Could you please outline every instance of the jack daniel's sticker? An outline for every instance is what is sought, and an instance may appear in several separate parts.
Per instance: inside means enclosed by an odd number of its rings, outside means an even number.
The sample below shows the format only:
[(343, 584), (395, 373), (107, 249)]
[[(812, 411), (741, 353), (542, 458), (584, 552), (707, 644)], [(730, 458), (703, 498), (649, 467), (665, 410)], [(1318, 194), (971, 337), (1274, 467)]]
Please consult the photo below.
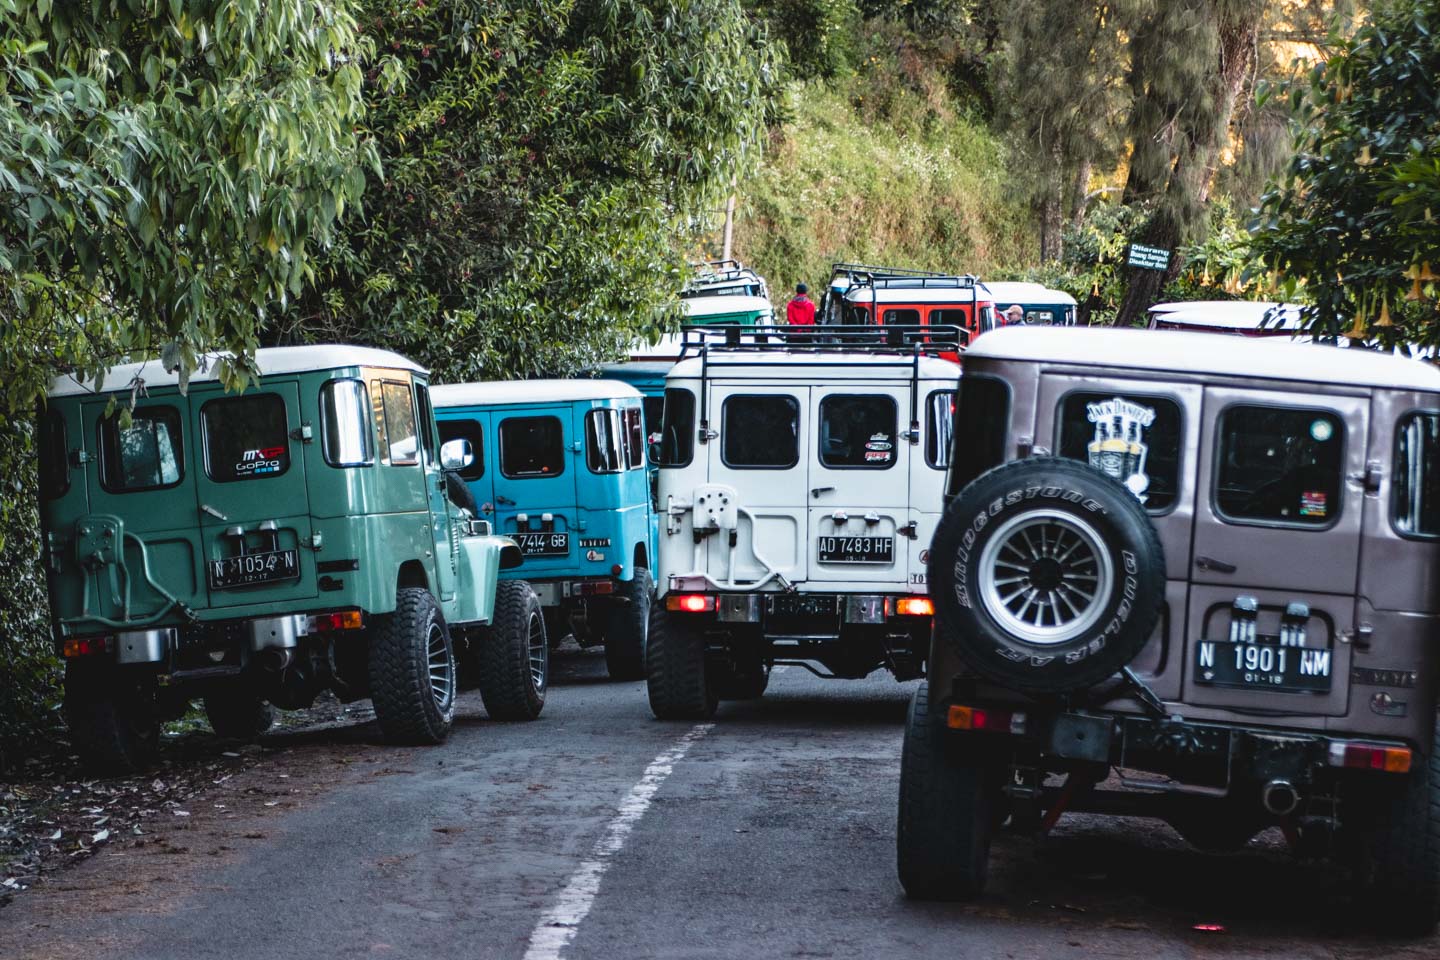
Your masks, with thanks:
[(1087, 404), (1087, 419), (1095, 425), (1095, 433), (1087, 449), (1089, 465), (1120, 481), (1144, 503), (1150, 480), (1145, 470), (1149, 449), (1145, 439), (1145, 431), (1154, 423), (1155, 409), (1118, 397), (1108, 400)]

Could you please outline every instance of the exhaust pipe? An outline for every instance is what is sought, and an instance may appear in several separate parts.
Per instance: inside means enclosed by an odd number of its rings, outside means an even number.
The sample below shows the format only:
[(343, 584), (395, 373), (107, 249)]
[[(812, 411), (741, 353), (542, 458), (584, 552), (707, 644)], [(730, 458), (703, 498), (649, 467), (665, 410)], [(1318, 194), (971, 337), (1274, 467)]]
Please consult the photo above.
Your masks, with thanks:
[(260, 665), (265, 671), (277, 673), (283, 672), (290, 664), (293, 658), (292, 650), (287, 648), (269, 647), (258, 652), (257, 657)]
[(1266, 783), (1262, 790), (1262, 804), (1267, 811), (1276, 816), (1288, 816), (1298, 807), (1300, 800), (1300, 794), (1293, 784), (1288, 780), (1276, 778)]

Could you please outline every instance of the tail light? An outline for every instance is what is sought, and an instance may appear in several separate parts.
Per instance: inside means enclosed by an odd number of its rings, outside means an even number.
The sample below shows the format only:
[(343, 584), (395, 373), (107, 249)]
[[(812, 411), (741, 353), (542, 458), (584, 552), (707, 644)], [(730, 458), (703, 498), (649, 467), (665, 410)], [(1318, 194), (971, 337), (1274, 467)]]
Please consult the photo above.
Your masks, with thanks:
[(363, 628), (363, 616), (361, 610), (349, 610), (323, 614), (313, 615), (308, 618), (308, 624), (309, 632), (314, 633), (359, 629)]
[(947, 725), (950, 729), (1006, 733), (1018, 735), (1026, 733), (1026, 714), (1022, 712), (1001, 711), (961, 705), (951, 705), (947, 712)]
[(919, 596), (900, 598), (895, 602), (895, 613), (899, 616), (933, 616), (934, 612), (933, 603), (929, 597)]
[(1408, 748), (1339, 741), (1332, 741), (1329, 746), (1329, 766), (1371, 770), (1395, 773), (1408, 773), (1412, 765), (1412, 751)]
[(585, 596), (603, 595), (614, 593), (614, 582), (607, 580), (589, 581), (577, 583), (573, 587), (572, 595)]
[(103, 636), (75, 637), (64, 639), (62, 646), (62, 654), (65, 659), (70, 659), (109, 653), (112, 637)]
[(709, 612), (716, 610), (716, 599), (712, 596), (700, 594), (673, 594), (666, 597), (666, 610), (693, 613)]

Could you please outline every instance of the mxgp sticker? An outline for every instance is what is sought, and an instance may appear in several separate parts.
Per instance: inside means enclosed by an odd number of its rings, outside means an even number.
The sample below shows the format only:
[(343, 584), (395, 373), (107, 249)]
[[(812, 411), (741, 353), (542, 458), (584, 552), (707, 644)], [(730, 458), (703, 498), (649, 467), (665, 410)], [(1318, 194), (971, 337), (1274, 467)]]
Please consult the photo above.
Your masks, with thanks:
[(1328, 499), (1325, 491), (1308, 491), (1301, 494), (1299, 510), (1299, 516), (1322, 518), (1326, 517), (1328, 512)]
[(1087, 404), (1087, 419), (1095, 425), (1094, 437), (1088, 446), (1087, 459), (1091, 466), (1120, 481), (1143, 503), (1146, 499), (1145, 493), (1150, 481), (1145, 471), (1149, 445), (1145, 441), (1145, 431), (1154, 423), (1155, 409), (1118, 397), (1109, 400)]
[(866, 463), (885, 463), (889, 461), (892, 454), (888, 451), (883, 451), (867, 450), (864, 458)]
[(284, 455), (286, 449), (282, 446), (258, 448), (245, 451), (242, 455), (242, 460), (234, 465), (233, 471), (236, 476), (254, 476), (278, 473), (284, 468), (280, 458)]

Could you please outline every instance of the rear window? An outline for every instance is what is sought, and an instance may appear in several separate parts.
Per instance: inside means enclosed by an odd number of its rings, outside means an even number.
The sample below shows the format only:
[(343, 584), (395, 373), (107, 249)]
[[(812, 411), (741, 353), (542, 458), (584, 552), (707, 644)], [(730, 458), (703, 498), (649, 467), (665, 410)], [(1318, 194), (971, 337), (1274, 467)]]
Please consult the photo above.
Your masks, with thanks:
[(918, 325), (920, 321), (920, 312), (915, 309), (889, 309), (882, 312), (883, 323), (887, 325)]
[(54, 409), (44, 412), (39, 421), (39, 478), (41, 495), (47, 500), (62, 497), (70, 487), (68, 454), (65, 422), (61, 414)]
[(134, 492), (170, 487), (179, 483), (183, 475), (183, 454), (180, 412), (172, 406), (150, 406), (133, 411), (129, 426), (121, 427), (119, 414), (102, 419), (99, 424), (102, 486), (110, 492)]
[(950, 472), (947, 484), (947, 495), (956, 495), (972, 480), (1004, 460), (1010, 414), (1010, 400), (1008, 386), (993, 377), (961, 376), (958, 403), (955, 410)]
[(896, 461), (896, 431), (897, 407), (893, 397), (877, 395), (836, 395), (825, 396), (820, 403), (819, 428), (820, 462), (829, 468), (887, 469)]
[(642, 401), (644, 416), (644, 427), (647, 436), (660, 433), (662, 429), (664, 406), (664, 397), (645, 396)]
[(262, 393), (257, 395), (216, 399), (206, 402), (201, 409), (202, 436), (206, 475), (220, 483), (282, 476), (290, 466), (287, 419), (283, 398), (273, 393)]
[(1175, 505), (1178, 495), (1183, 421), (1179, 404), (1168, 398), (1144, 395), (1085, 392), (1068, 394), (1059, 405), (1059, 455), (1085, 462), (1125, 484), (1152, 512), (1165, 512)]
[(785, 469), (798, 464), (799, 404), (793, 397), (782, 395), (732, 395), (724, 401), (722, 435), (722, 460), (728, 466), (736, 468), (767, 469)]
[(646, 438), (646, 433), (641, 409), (637, 407), (626, 408), (622, 413), (625, 443), (625, 454), (628, 469), (640, 468), (644, 465)]
[(619, 412), (612, 409), (593, 409), (586, 414), (586, 465), (594, 473), (614, 473), (623, 470), (623, 455), (621, 450), (622, 434)]
[(373, 460), (372, 440), (369, 425), (369, 407), (363, 382), (356, 380), (345, 379), (328, 381), (321, 390), (322, 446), (326, 462), (335, 466), (354, 466), (370, 464)]
[(560, 420), (553, 416), (515, 417), (502, 420), (499, 426), (500, 468), (503, 475), (510, 478), (528, 478), (560, 475), (564, 470), (563, 434)]
[(442, 444), (457, 439), (464, 439), (469, 441), (474, 457), (470, 465), (457, 471), (460, 477), (467, 480), (475, 480), (484, 476), (484, 457), (483, 428), (481, 423), (473, 419), (445, 419), (437, 422)]
[(695, 438), (695, 395), (688, 390), (671, 388), (664, 391), (662, 424), (660, 430), (660, 452), (659, 465), (663, 467), (681, 467), (689, 465), (693, 458)]
[(931, 309), (928, 315), (928, 324), (933, 325), (953, 325), (967, 330), (969, 326), (969, 320), (965, 310), (956, 308)]
[(1415, 413), (1403, 418), (1398, 429), (1393, 484), (1393, 521), (1396, 531), (1405, 536), (1424, 537), (1440, 537), (1440, 413)]
[(1216, 473), (1215, 506), (1223, 518), (1232, 521), (1325, 527), (1339, 517), (1343, 464), (1344, 427), (1338, 415), (1320, 410), (1238, 405), (1227, 408), (1221, 415)]
[(927, 397), (926, 414), (926, 458), (929, 466), (941, 469), (949, 468), (954, 440), (954, 415), (956, 403), (956, 391), (934, 391)]

